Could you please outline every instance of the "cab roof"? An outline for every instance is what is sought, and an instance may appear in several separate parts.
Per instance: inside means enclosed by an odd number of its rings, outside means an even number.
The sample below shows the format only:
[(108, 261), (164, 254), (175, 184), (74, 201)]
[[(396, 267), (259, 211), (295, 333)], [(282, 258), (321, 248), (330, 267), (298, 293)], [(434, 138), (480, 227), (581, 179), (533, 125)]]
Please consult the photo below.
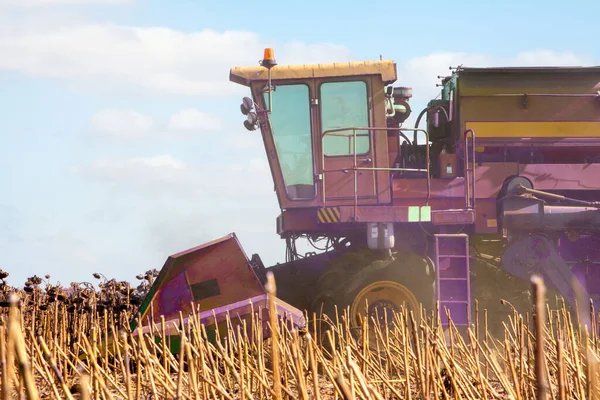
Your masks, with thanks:
[[(380, 75), (384, 84), (389, 84), (395, 82), (397, 78), (396, 64), (390, 60), (380, 60), (378, 61), (350, 62), (321, 64), (285, 65), (277, 65), (271, 69), (271, 76), (272, 80), (281, 80), (336, 77), (358, 76), (371, 75)], [(261, 66), (255, 66), (251, 67), (235, 67), (230, 70), (230, 81), (236, 83), (246, 86), (250, 86), (253, 81), (265, 81), (268, 77), (267, 69)]]

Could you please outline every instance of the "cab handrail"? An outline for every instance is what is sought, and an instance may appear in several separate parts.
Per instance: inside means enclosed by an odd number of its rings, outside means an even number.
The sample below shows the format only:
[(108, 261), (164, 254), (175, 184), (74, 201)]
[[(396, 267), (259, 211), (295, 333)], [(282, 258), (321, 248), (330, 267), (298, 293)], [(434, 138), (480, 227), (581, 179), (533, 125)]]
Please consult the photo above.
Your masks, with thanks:
[[(346, 171), (352, 170), (354, 175), (354, 218), (357, 214), (358, 202), (358, 190), (357, 177), (358, 171), (417, 171), (421, 172), (426, 171), (427, 177), (427, 205), (429, 201), (431, 189), (430, 160), (429, 133), (424, 129), (416, 128), (360, 127), (350, 127), (346, 128), (337, 128), (324, 131), (321, 135), (321, 155), (322, 163), (321, 167), (322, 177), (322, 186), (323, 204), (326, 204), (326, 193), (325, 172)], [(426, 139), (426, 169), (399, 168), (389, 167), (358, 167), (358, 156), (356, 150), (356, 140), (357, 136), (368, 136), (371, 150), (376, 153), (373, 143), (373, 133), (378, 131), (419, 132), (425, 133)], [(324, 149), (324, 141), (326, 136), (352, 137), (353, 141), (353, 164), (351, 168), (345, 168), (329, 170), (325, 170), (325, 161), (326, 157)], [(357, 131), (367, 131), (366, 134), (357, 134)], [(340, 132), (347, 132), (351, 130), (351, 134), (343, 134)], [(375, 153), (371, 164), (374, 165)]]

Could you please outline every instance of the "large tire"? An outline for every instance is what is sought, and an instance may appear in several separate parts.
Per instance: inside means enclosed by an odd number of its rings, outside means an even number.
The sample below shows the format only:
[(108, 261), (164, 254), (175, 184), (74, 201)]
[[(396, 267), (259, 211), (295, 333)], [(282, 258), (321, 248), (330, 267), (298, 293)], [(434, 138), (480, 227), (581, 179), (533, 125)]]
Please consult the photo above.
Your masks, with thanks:
[[(362, 299), (379, 300), (379, 304), (368, 302), (372, 313), (377, 308), (380, 321), (384, 318), (385, 309), (398, 312), (405, 307), (418, 319), (420, 304), (426, 310), (432, 310), (435, 304), (435, 272), (431, 260), (409, 252), (398, 253), (392, 258), (367, 249), (361, 249), (344, 254), (334, 261), (318, 281), (312, 311), (320, 316), (317, 333), (324, 345), (328, 344), (326, 332), (333, 327), (320, 314), (326, 314), (329, 319), (336, 323), (336, 314), (340, 319), (346, 310), (351, 312), (349, 324), (351, 329), (360, 331), (361, 320), (365, 315), (365, 305), (356, 303)], [(388, 324), (393, 323), (393, 313), (388, 313)], [(369, 316), (369, 325), (373, 324)]]

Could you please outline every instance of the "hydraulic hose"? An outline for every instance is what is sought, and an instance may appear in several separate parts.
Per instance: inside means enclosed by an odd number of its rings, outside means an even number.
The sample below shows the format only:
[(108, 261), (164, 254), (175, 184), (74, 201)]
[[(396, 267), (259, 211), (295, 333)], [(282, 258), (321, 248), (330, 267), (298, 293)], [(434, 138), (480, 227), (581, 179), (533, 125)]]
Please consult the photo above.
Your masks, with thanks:
[[(415, 124), (415, 128), (413, 129), (418, 129), (418, 128), (420, 121), (425, 114), (429, 109), (427, 106), (426, 108), (422, 110), (418, 116), (416, 121)], [(414, 134), (414, 139), (413, 144), (416, 148), (417, 144), (417, 131), (415, 131)]]

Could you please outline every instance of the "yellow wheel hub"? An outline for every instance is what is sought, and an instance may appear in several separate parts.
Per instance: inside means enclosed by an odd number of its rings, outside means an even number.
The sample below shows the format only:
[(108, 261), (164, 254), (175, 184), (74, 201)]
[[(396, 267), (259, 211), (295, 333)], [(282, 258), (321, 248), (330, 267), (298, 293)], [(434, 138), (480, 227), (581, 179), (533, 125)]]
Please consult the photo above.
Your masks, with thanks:
[(368, 285), (359, 292), (354, 299), (350, 308), (350, 312), (352, 324), (356, 327), (360, 325), (360, 321), (367, 317), (371, 326), (373, 318), (378, 319), (381, 324), (385, 323), (385, 316), (387, 312), (388, 325), (393, 322), (393, 313), (397, 313), (401, 311), (403, 307), (413, 311), (413, 313), (418, 312), (419, 308), (419, 304), (415, 296), (409, 289), (402, 285), (391, 281), (378, 281)]

